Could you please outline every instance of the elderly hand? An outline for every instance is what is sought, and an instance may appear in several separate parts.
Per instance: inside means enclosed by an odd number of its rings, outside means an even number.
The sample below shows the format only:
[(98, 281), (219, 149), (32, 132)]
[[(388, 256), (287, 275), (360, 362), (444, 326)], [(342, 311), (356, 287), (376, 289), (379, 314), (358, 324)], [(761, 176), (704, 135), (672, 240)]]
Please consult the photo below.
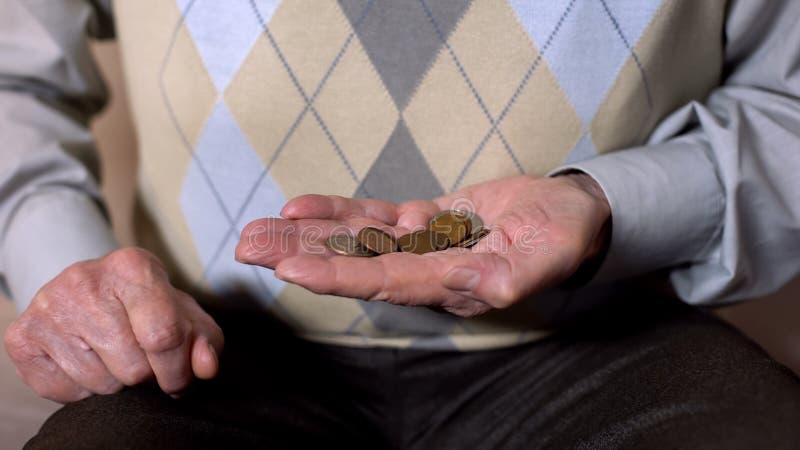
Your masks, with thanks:
[[(601, 188), (586, 174), (574, 174), (552, 178), (521, 176), (492, 181), (468, 187), (432, 201), (412, 201), (398, 205), (373, 199), (351, 199), (335, 196), (305, 195), (293, 199), (284, 206), (280, 218), (261, 219), (250, 223), (243, 231), (236, 253), (237, 261), (276, 269), (277, 278), (300, 285), (314, 292), (406, 305), (439, 307), (459, 316), (475, 316), (496, 308), (504, 308), (566, 280), (586, 261), (599, 253), (602, 248), (610, 215), (610, 208)], [(421, 255), (406, 253), (390, 253), (371, 258), (339, 256), (326, 249), (324, 243), (328, 236), (346, 231), (353, 233), (366, 226), (380, 227), (396, 237), (415, 229), (425, 228), (431, 217), (441, 210), (466, 208), (474, 211), (491, 229), (491, 233), (471, 249), (453, 248), (443, 251)]]
[(113, 252), (103, 258), (77, 263), (68, 268), (39, 291), (26, 311), (5, 332), (5, 346), (21, 378), (42, 397), (64, 403), (79, 400), (93, 394), (108, 394), (155, 378), (164, 392), (177, 395), (188, 386), (194, 376), (206, 379), (215, 376), (218, 369), (218, 354), (222, 351), (223, 337), (221, 330), (190, 296), (172, 287), (161, 263), (152, 255), (140, 249), (130, 248)]

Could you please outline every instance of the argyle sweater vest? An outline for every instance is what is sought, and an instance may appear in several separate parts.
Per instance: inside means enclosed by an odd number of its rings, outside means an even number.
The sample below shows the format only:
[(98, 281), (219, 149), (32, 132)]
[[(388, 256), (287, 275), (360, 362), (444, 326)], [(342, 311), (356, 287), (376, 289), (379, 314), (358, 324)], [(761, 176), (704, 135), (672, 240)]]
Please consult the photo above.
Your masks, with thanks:
[[(277, 279), (271, 270), (238, 264), (232, 256), (243, 226), (253, 219), (277, 215), (285, 201), (304, 192), (395, 200), (431, 198), (473, 183), (522, 173), (543, 174), (561, 164), (646, 143), (648, 135), (666, 115), (690, 101), (702, 101), (721, 78), (725, 1), (715, 0), (117, 0), (114, 10), (140, 149), (139, 195), (163, 247), (159, 253), (193, 289), (212, 293), (223, 302), (244, 291), (253, 304), (285, 321), (306, 338), (335, 344), (469, 350), (525, 343), (547, 333), (539, 328), (549, 310), (540, 297), (478, 318), (462, 319), (426, 309), (318, 295)], [(556, 306), (566, 300), (556, 292), (548, 294)]]

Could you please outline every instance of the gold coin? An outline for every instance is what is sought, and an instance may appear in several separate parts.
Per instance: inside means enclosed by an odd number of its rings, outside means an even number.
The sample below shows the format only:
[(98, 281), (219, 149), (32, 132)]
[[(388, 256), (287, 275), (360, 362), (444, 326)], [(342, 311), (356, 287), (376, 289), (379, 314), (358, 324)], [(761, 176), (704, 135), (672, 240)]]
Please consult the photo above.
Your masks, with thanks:
[(329, 237), (326, 242), (327, 247), (336, 253), (341, 255), (348, 256), (366, 257), (375, 255), (372, 251), (362, 246), (356, 237), (344, 234), (331, 236)]
[(490, 233), (490, 230), (487, 228), (481, 228), (473, 233), (463, 241), (455, 245), (455, 247), (468, 248), (472, 247), (474, 245)]
[(455, 214), (465, 216), (468, 220), (470, 224), (470, 233), (474, 233), (480, 229), (484, 228), (484, 224), (481, 218), (475, 213), (470, 211), (462, 210), (444, 210), (435, 215), (431, 220), (430, 223), (432, 223), (439, 218), (445, 215), (451, 214)]
[(397, 242), (391, 235), (377, 228), (371, 227), (365, 227), (359, 231), (358, 236), (361, 245), (374, 252), (380, 254), (384, 254), (397, 251)]
[(430, 223), (430, 230), (441, 233), (446, 234), (450, 241), (451, 245), (455, 245), (465, 239), (471, 232), (471, 223), (468, 216), (458, 211), (448, 211), (444, 214), (440, 213)]
[(450, 241), (447, 235), (429, 230), (421, 230), (398, 237), (397, 243), (401, 251), (418, 254), (422, 254), (447, 249), (450, 245)]

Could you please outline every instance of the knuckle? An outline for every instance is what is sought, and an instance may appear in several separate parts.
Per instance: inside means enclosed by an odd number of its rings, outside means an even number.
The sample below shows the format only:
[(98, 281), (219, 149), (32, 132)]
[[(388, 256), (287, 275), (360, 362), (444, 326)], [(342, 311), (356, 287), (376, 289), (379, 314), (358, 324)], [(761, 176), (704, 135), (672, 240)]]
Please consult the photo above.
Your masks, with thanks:
[(71, 265), (64, 270), (57, 279), (57, 283), (53, 284), (48, 284), (48, 288), (54, 288), (60, 285), (65, 285), (69, 288), (72, 288), (83, 285), (89, 280), (93, 278), (93, 274), (86, 262), (80, 262)]
[(32, 301), (26, 313), (31, 314), (35, 314), (34, 311), (39, 311), (44, 312), (52, 310), (53, 308), (58, 302), (53, 301), (55, 289), (51, 285), (47, 285), (38, 293)]
[(24, 354), (29, 344), (27, 337), (23, 331), (23, 327), (18, 320), (12, 323), (6, 330), (4, 334), (4, 344), (8, 353), (13, 359), (17, 359), (23, 354)]
[(138, 265), (149, 261), (153, 257), (150, 253), (140, 248), (132, 247), (127, 247), (115, 251), (109, 254), (105, 259), (110, 263), (125, 266)]
[(36, 296), (33, 303), (41, 310), (47, 310), (57, 306), (61, 309), (74, 306), (74, 304), (94, 299), (98, 291), (99, 281), (97, 269), (88, 261), (84, 261), (69, 266), (57, 277), (45, 285)]
[(498, 283), (492, 299), (491, 306), (492, 306), (498, 309), (505, 309), (517, 302), (520, 297), (520, 293), (517, 287), (512, 282), (508, 281), (506, 282)]
[(13, 324), (8, 327), (3, 335), (3, 342), (6, 346), (6, 350), (12, 357), (19, 353), (23, 349), (28, 345), (25, 339), (17, 326)]
[(126, 369), (119, 377), (122, 383), (127, 386), (132, 386), (140, 384), (148, 380), (151, 375), (151, 368), (146, 364), (133, 364)]
[(77, 373), (72, 378), (77, 385), (83, 388), (87, 389), (96, 394), (109, 394), (117, 392), (122, 389), (123, 386), (120, 381), (107, 371), (103, 365), (91, 364), (87, 366), (76, 367)]
[(118, 392), (122, 389), (124, 385), (120, 381), (115, 379), (112, 377), (106, 377), (99, 385), (98, 389), (94, 392), (98, 394), (105, 395), (112, 394)]
[(139, 338), (139, 344), (146, 352), (155, 353), (159, 353), (175, 349), (181, 346), (186, 341), (187, 335), (186, 331), (179, 320), (175, 319), (166, 322), (150, 330), (143, 336)]
[(128, 247), (113, 252), (105, 257), (105, 262), (111, 266), (115, 272), (120, 274), (127, 278), (138, 281), (151, 280), (155, 278), (157, 274), (163, 272), (162, 266), (155, 256), (149, 252), (143, 249), (135, 247)]

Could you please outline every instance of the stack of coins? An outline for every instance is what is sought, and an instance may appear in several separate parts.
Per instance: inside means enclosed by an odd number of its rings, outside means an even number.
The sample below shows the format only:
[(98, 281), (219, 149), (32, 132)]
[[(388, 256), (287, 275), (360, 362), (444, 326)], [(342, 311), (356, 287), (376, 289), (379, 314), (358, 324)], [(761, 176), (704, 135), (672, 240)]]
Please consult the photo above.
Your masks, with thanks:
[(489, 234), (489, 230), (484, 226), (482, 220), (474, 213), (456, 210), (447, 210), (441, 212), (432, 218), (427, 229), (413, 232), (402, 236), (396, 239), (387, 233), (377, 228), (371, 227), (365, 227), (355, 236), (344, 234), (331, 236), (326, 242), (328, 247), (337, 254), (348, 256), (370, 257), (393, 252), (404, 252), (420, 254), (444, 250), (451, 247), (469, 248)]

